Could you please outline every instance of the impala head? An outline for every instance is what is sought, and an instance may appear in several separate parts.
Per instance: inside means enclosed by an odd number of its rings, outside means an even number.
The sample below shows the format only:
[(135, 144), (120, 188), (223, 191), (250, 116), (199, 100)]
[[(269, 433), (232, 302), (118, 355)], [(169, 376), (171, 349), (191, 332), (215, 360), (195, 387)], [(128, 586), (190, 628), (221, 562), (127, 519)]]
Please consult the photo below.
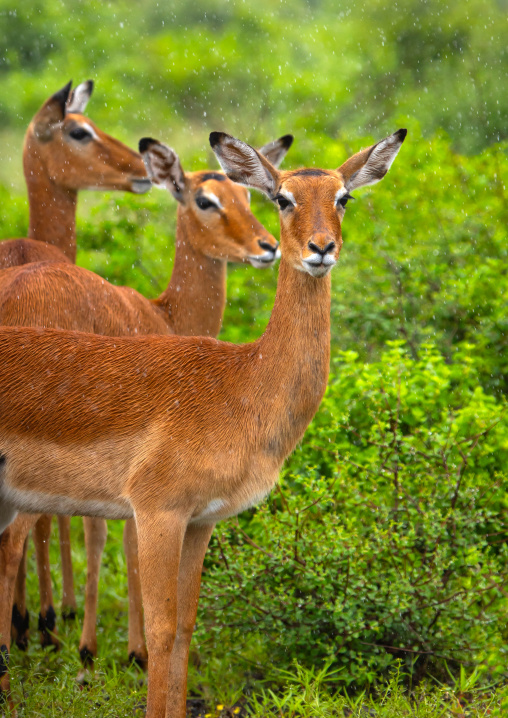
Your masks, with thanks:
[(101, 131), (93, 122), (82, 114), (93, 91), (93, 83), (90, 79), (71, 90), (71, 82), (47, 100), (30, 123), (25, 139), (23, 158), (27, 182), (38, 180), (37, 175), (44, 172), (53, 183), (66, 190), (75, 191), (82, 189), (122, 190), (138, 193), (145, 193), (151, 187), (142, 159), (139, 154), (117, 140)]
[(255, 149), (225, 133), (213, 132), (210, 136), (210, 143), (228, 177), (235, 182), (261, 190), (279, 206), (281, 226), (281, 249), (284, 259), (295, 268), (316, 277), (322, 277), (328, 274), (337, 261), (342, 244), (341, 226), (348, 200), (352, 199), (351, 192), (360, 187), (378, 182), (386, 174), (408, 132), (403, 128), (374, 145), (354, 155), (336, 170), (327, 170), (306, 168), (289, 171), (280, 171)]
[[(278, 256), (278, 243), (257, 220), (251, 211), (248, 190), (229, 180), (223, 172), (213, 171), (184, 172), (178, 156), (170, 147), (150, 138), (143, 138), (138, 145), (153, 184), (167, 188), (179, 203), (179, 210), (191, 226), (187, 239), (196, 250), (211, 258), (234, 262), (248, 262), (257, 268), (271, 266)], [(287, 135), (261, 148), (259, 152), (267, 154), (276, 167), (282, 161), (292, 142), (292, 136)]]

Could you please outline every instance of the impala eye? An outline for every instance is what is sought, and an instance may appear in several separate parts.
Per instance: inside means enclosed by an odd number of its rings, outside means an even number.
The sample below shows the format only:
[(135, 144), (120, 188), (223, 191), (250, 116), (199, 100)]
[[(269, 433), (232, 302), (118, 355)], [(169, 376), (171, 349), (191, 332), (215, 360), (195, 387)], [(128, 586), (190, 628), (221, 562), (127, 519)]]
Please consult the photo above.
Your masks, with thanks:
[(341, 204), (340, 205), (345, 208), (346, 205), (349, 199), (355, 199), (348, 193), (339, 198), (337, 201), (337, 205)]
[(278, 204), (280, 209), (284, 210), (289, 207), (293, 207), (294, 206), (292, 202), (284, 196), (280, 194), (277, 194), (274, 199)]
[(76, 140), (81, 141), (91, 138), (93, 136), (88, 131), (81, 127), (73, 128), (69, 133), (70, 137)]
[(197, 205), (200, 209), (205, 210), (211, 208), (217, 208), (217, 205), (213, 202), (204, 196), (196, 196), (195, 201)]

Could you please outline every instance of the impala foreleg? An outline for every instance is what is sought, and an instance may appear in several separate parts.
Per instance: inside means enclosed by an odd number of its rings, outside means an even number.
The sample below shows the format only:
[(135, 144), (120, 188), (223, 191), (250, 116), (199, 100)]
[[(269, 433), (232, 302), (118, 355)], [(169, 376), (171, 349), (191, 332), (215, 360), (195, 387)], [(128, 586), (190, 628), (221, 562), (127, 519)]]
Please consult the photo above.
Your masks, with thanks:
[(16, 577), (22, 557), (25, 540), (31, 528), (37, 520), (38, 515), (19, 514), (14, 521), (0, 536), (0, 707), (9, 692), (8, 664), (10, 651), (10, 639), (12, 610)]
[(171, 655), (169, 672), (167, 706), (166, 714), (167, 718), (179, 718), (186, 715), (186, 704), (188, 661), (190, 644), (196, 620), (204, 556), (213, 530), (214, 525), (194, 525), (190, 524), (187, 528), (183, 545), (178, 580), (178, 609), (176, 637)]
[(83, 518), (87, 559), (87, 574), (85, 596), (84, 622), (79, 647), (80, 658), (84, 666), (91, 665), (97, 654), (97, 639), (96, 630), (98, 595), (98, 585), (102, 556), (107, 536), (107, 525), (105, 519), (85, 517)]
[(62, 573), (62, 615), (65, 620), (72, 619), (76, 616), (77, 606), (74, 588), (73, 573), (70, 539), (70, 517), (66, 516), (59, 516), (58, 519), (60, 543), (60, 549)]
[(59, 642), (56, 636), (56, 614), (54, 608), (50, 567), (49, 547), (51, 531), (52, 515), (43, 514), (34, 525), (33, 534), (37, 562), (40, 598), (40, 609), (38, 626), (40, 633), (42, 647), (53, 646), (58, 650)]
[(123, 540), (127, 565), (129, 610), (128, 615), (128, 653), (130, 661), (134, 660), (145, 671), (147, 667), (147, 651), (144, 634), (143, 610), (140, 579), (136, 525), (134, 519), (125, 521)]
[[(162, 511), (136, 511), (136, 524), (138, 539), (138, 551), (145, 620), (145, 628), (148, 652), (148, 690), (146, 718), (164, 718), (166, 714), (166, 707), (168, 688), (169, 664), (177, 629), (177, 586), (180, 558), (187, 520), (176, 512)], [(179, 717), (184, 718), (185, 713), (181, 713)]]
[(28, 542), (28, 537), (24, 540), (23, 553), (19, 565), (16, 579), (12, 615), (11, 636), (20, 650), (27, 651), (29, 635), (29, 615), (26, 603), (26, 566)]

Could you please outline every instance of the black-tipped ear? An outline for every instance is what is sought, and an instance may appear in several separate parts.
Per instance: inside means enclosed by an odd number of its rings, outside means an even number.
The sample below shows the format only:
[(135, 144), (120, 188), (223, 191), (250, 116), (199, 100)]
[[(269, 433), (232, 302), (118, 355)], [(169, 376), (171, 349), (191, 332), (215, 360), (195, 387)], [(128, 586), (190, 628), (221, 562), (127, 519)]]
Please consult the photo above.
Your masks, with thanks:
[(35, 137), (41, 142), (48, 142), (52, 139), (55, 128), (65, 117), (66, 109), (66, 105), (72, 85), (72, 80), (60, 90), (49, 98), (43, 105), (33, 119), (33, 129)]
[(83, 113), (92, 94), (94, 88), (94, 84), (93, 80), (88, 80), (81, 83), (72, 90), (69, 94), (66, 105), (66, 113), (76, 113), (81, 114)]
[(213, 149), (214, 148), (220, 143), (221, 139), (222, 139), (228, 136), (226, 133), (222, 132), (218, 132), (214, 131), (216, 132), (211, 132), (209, 136), (209, 141), (212, 148)]
[(52, 102), (59, 105), (61, 109), (62, 119), (65, 115), (66, 107), (67, 100), (68, 100), (72, 85), (72, 80), (70, 80), (65, 86), (51, 97)]
[(351, 191), (360, 187), (376, 183), (384, 177), (391, 166), (407, 134), (407, 129), (401, 129), (375, 144), (357, 153), (348, 159), (342, 166), (338, 168), (338, 172), (342, 175), (346, 189)]
[(177, 201), (184, 203), (185, 199), (185, 192), (187, 185), (186, 177), (178, 156), (173, 149), (154, 139), (146, 137), (140, 140), (139, 145), (139, 150), (142, 155), (144, 161), (148, 176), (155, 185), (164, 186), (170, 191)]
[(258, 189), (271, 198), (275, 193), (279, 180), (278, 170), (261, 154), (251, 146), (223, 132), (211, 132), (210, 137), (210, 144), (225, 173), (231, 180), (240, 184)]
[(148, 137), (144, 137), (140, 139), (139, 144), (139, 152), (142, 153), (148, 150), (150, 146), (154, 144), (158, 144), (158, 142), (152, 138)]
[(278, 168), (286, 155), (293, 142), (293, 135), (288, 134), (262, 146), (258, 151), (275, 167)]

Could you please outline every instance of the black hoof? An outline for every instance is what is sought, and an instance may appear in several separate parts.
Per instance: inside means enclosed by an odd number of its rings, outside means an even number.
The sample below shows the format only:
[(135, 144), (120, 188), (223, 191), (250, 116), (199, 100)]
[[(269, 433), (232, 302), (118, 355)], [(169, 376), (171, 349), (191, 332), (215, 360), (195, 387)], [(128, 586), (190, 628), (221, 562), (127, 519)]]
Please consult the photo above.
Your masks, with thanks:
[(16, 634), (15, 642), (18, 648), (23, 651), (26, 651), (28, 647), (29, 629), (29, 614), (26, 609), (24, 616), (22, 616), (16, 604), (14, 604), (12, 614), (12, 626), (14, 627)]
[(85, 667), (93, 667), (95, 655), (85, 646), (79, 650), (79, 652), (82, 665)]
[(134, 651), (132, 651), (129, 655), (128, 659), (130, 664), (134, 663), (140, 668), (145, 671), (147, 670), (147, 659), (145, 656), (141, 656)]
[(64, 621), (74, 621), (77, 615), (75, 609), (71, 608), (66, 608), (62, 610), (62, 617)]
[(41, 647), (53, 647), (56, 651), (59, 647), (58, 640), (50, 633), (54, 633), (56, 625), (56, 614), (52, 606), (50, 606), (47, 611), (46, 616), (42, 616), (39, 612), (38, 629), (41, 635)]
[(0, 646), (0, 677), (7, 673), (8, 669), (9, 659), (9, 652), (7, 646), (4, 644)]

